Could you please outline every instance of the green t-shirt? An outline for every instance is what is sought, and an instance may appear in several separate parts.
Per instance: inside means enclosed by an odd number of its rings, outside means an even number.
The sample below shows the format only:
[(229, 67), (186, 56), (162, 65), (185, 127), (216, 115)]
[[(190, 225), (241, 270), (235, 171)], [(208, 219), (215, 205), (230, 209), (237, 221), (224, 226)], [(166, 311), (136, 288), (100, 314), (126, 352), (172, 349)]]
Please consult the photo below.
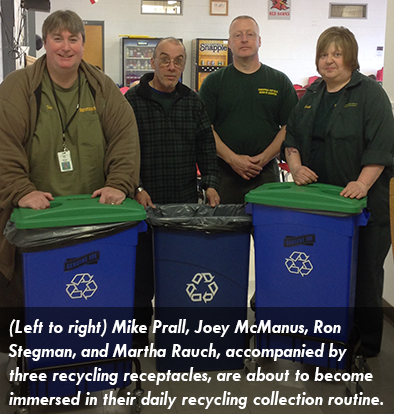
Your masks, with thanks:
[(290, 112), (298, 100), (294, 87), (285, 74), (262, 64), (258, 70), (251, 74), (246, 74), (237, 70), (232, 64), (212, 73), (204, 80), (199, 92), (204, 101), (211, 122), (222, 141), (237, 154), (256, 155), (266, 149), (273, 141), (281, 126), (286, 125)]
[(162, 92), (150, 87), (151, 89), (151, 93), (152, 99), (153, 99), (160, 104), (161, 104), (165, 112), (168, 113), (175, 99), (176, 91), (174, 90), (173, 92), (169, 93)]
[(85, 76), (81, 71), (80, 74), (80, 106), (74, 118), (67, 128), (65, 140), (66, 146), (70, 150), (73, 167), (73, 171), (61, 172), (59, 162), (58, 155), (63, 149), (62, 131), (75, 112), (78, 100), (78, 78), (70, 89), (65, 89), (53, 83), (57, 99), (57, 105), (48, 73), (46, 70), (42, 83), (41, 102), (37, 125), (31, 144), (30, 167), (30, 179), (35, 185), (37, 190), (49, 192), (54, 196), (78, 194), (89, 194), (105, 185), (104, 169), (104, 160), (106, 145), (95, 103)]

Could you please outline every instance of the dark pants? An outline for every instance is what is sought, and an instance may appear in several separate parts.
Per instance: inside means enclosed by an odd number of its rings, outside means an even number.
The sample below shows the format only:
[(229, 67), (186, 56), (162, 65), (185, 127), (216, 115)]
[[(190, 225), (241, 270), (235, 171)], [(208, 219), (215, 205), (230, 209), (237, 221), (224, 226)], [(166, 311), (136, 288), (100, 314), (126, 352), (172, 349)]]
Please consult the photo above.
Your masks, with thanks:
[(358, 259), (357, 277), (355, 305), (355, 324), (359, 327), (361, 335), (361, 351), (367, 357), (376, 356), (380, 351), (383, 327), (383, 316), (382, 299), (384, 275), (384, 271), (383, 266), (391, 244), (390, 230), (389, 226), (376, 226), (371, 224), (360, 228)]
[(219, 159), (219, 183), (218, 192), (220, 196), (220, 202), (223, 204), (243, 204), (245, 195), (250, 191), (266, 183), (275, 182), (279, 182), (279, 170), (276, 159), (274, 159), (265, 166), (259, 175), (249, 180), (245, 180), (238, 174), (226, 163), (223, 160)]
[[(135, 289), (134, 302), (134, 318), (137, 325), (145, 325), (149, 329), (152, 320), (153, 310), (152, 301), (154, 294), (154, 267), (153, 252), (152, 229), (148, 228), (147, 232), (139, 233), (138, 238), (138, 243), (136, 251)], [(134, 335), (134, 339), (138, 341), (140, 335)]]

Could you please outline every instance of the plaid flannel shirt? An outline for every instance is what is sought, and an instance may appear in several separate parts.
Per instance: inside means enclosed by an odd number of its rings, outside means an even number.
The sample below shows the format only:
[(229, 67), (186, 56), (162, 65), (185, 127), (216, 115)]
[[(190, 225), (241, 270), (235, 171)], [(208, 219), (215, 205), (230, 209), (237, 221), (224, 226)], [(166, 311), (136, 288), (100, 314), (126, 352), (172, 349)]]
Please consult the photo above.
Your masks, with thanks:
[(128, 91), (125, 95), (134, 110), (138, 125), (141, 153), (140, 185), (146, 190), (151, 197), (153, 203), (161, 204), (178, 203), (197, 203), (197, 164), (201, 173), (201, 182), (204, 189), (211, 187), (217, 189), (218, 185), (218, 171), (215, 140), (212, 132), (211, 125), (201, 98), (189, 88), (179, 82), (176, 87), (175, 98), (169, 111), (165, 112), (161, 104), (154, 100), (151, 95), (151, 89), (148, 83), (153, 77), (153, 72), (143, 76), (139, 84)]

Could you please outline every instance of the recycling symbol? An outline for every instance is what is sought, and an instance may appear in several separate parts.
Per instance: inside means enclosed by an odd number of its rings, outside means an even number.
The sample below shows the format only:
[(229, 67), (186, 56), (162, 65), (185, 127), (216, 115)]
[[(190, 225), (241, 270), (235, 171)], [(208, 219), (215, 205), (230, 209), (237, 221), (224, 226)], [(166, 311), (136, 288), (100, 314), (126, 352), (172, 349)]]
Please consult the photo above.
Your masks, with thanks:
[(94, 295), (97, 289), (97, 285), (93, 279), (94, 276), (88, 273), (79, 274), (75, 275), (71, 282), (72, 283), (67, 284), (66, 291), (71, 299), (79, 299), (83, 298), (86, 300)]
[[(188, 295), (193, 302), (199, 302), (203, 301), (206, 303), (212, 301), (219, 288), (214, 280), (214, 276), (210, 273), (198, 273), (193, 276), (192, 283), (187, 284), (186, 291)], [(199, 285), (202, 280), (207, 284), (208, 290), (204, 294), (200, 293), (196, 293), (198, 284)]]
[(290, 256), (290, 257), (285, 259), (285, 264), (287, 268), (290, 273), (299, 274), (303, 277), (309, 274), (313, 270), (313, 266), (309, 259), (309, 256), (302, 252), (294, 251)]

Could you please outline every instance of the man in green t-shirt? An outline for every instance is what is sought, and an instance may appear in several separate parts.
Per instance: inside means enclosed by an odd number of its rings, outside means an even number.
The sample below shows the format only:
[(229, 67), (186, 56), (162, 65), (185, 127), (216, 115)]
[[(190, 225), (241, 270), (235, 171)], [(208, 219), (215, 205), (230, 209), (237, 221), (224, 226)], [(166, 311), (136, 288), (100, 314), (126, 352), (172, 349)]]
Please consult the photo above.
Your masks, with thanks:
[(237, 16), (230, 25), (229, 34), (229, 46), (233, 54), (233, 64), (212, 73), (205, 79), (199, 92), (204, 101), (214, 131), (220, 168), (218, 192), (222, 203), (243, 203), (245, 193), (267, 182), (279, 181), (279, 173), (276, 159), (285, 136), (285, 126), (290, 112), (298, 100), (294, 87), (285, 74), (260, 63), (258, 53), (261, 43), (258, 23), (251, 16)]

